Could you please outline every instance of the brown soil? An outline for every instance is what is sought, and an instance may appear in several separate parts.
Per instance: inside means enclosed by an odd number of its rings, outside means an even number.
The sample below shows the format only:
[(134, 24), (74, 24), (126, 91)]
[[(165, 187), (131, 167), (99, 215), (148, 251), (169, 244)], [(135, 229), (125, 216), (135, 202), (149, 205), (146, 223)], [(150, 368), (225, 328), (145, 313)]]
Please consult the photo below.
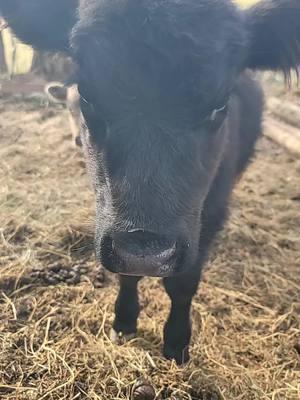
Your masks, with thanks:
[(93, 213), (93, 198), (79, 152), (73, 148), (66, 111), (56, 107), (46, 108), (41, 101), (1, 98), (0, 107), (0, 398), (6, 400), (79, 399), (127, 399), (133, 385), (139, 377), (151, 381), (161, 399), (236, 400), (298, 400), (300, 396), (300, 160), (265, 138), (257, 145), (257, 158), (238, 185), (233, 196), (231, 218), (214, 249), (200, 288), (193, 302), (193, 338), (191, 351), (192, 361), (182, 369), (161, 357), (163, 323), (167, 315), (169, 302), (158, 280), (146, 278), (142, 283), (141, 299), (142, 309), (137, 338), (121, 346), (113, 345), (107, 337), (113, 317), (113, 305), (117, 290), (115, 278), (102, 272), (95, 262), (92, 249)]

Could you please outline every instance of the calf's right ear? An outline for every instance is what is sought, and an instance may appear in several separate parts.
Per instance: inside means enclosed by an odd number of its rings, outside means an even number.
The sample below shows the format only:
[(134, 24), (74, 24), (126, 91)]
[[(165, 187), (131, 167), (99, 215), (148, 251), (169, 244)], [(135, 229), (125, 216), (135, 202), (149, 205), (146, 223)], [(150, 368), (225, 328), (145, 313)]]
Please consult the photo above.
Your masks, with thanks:
[(68, 52), (69, 48), (69, 36), (72, 29), (76, 22), (77, 12), (77, 8), (80, 0), (0, 0), (0, 14), (6, 21), (8, 25), (19, 39), (25, 43), (30, 45), (39, 50), (61, 51)]
[(246, 66), (253, 69), (270, 70), (278, 70), (282, 71), (288, 76), (290, 71), (299, 67), (300, 63), (300, 0), (262, 0), (250, 8), (246, 12), (246, 18), (249, 34), (250, 43), (247, 64)]

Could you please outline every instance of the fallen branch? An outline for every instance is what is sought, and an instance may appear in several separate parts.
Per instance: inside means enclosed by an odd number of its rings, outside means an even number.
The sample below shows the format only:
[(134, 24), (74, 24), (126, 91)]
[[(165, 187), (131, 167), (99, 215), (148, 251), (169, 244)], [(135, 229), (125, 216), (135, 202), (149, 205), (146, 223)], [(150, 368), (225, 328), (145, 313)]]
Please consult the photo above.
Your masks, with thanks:
[(269, 117), (267, 117), (264, 123), (264, 134), (269, 138), (280, 145), (287, 149), (291, 153), (300, 156), (300, 130), (294, 127), (285, 124)]
[(281, 120), (287, 123), (296, 127), (300, 128), (300, 106), (290, 101), (286, 100), (283, 101), (278, 98), (274, 97), (267, 98), (267, 108), (270, 113)]

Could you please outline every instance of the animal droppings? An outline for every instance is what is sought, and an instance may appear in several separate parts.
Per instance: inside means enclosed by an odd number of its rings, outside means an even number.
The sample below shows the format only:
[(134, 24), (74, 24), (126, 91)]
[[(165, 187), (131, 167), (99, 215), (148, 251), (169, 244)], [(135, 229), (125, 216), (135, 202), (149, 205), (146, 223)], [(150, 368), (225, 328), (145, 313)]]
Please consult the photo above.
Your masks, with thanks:
[(142, 379), (142, 380), (137, 381), (135, 385), (133, 386), (132, 391), (131, 399), (134, 400), (153, 400), (156, 398), (156, 394), (154, 389), (150, 382), (147, 381)]

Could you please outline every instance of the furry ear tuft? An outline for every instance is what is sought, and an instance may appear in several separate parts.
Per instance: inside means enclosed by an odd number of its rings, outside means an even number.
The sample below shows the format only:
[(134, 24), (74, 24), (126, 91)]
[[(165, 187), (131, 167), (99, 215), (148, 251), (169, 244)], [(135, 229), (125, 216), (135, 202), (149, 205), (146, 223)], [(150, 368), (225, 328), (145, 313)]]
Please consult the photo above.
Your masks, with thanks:
[(298, 74), (298, 69), (300, 65), (300, 0), (263, 0), (246, 11), (246, 17), (250, 38), (250, 45), (249, 54), (246, 67), (253, 69), (270, 70), (278, 70), (283, 72), (288, 79), (292, 70), (295, 70)]

